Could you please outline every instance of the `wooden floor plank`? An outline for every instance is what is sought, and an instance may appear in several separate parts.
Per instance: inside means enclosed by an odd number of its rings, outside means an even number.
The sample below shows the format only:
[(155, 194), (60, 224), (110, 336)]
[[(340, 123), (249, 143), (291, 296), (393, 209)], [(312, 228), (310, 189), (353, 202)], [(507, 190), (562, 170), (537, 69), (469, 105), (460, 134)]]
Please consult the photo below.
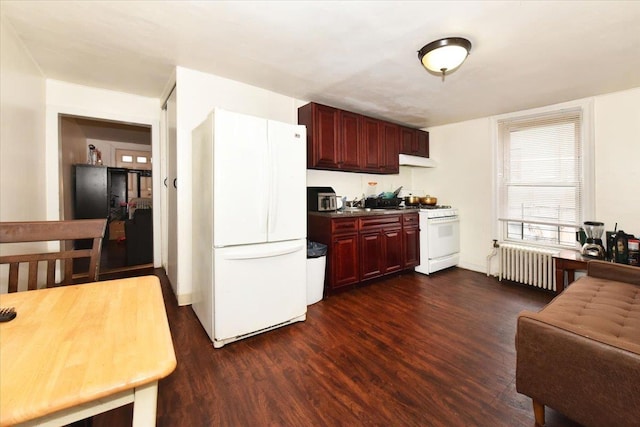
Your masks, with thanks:
[[(514, 342), (517, 314), (524, 309), (537, 310), (550, 301), (553, 295), (533, 288), (500, 282), (479, 273), (453, 268), (429, 276), (413, 273), (400, 275), (339, 294), (308, 307), (307, 320), (215, 349), (189, 306), (178, 307), (163, 270), (155, 270), (161, 279), (178, 363), (176, 371), (159, 385), (157, 426), (345, 426), (360, 425), (383, 426), (534, 426), (531, 400), (515, 391), (515, 349)], [(94, 427), (125, 425), (130, 418), (130, 407), (94, 417)], [(574, 427), (579, 426), (551, 409), (547, 409), (547, 427)]]

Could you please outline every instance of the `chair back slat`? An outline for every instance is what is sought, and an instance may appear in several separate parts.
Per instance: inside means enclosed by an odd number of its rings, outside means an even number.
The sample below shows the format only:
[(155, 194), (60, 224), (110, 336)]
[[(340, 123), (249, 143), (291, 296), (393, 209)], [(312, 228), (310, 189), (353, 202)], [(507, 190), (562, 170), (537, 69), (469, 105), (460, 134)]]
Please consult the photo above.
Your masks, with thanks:
[(13, 292), (17, 292), (18, 284), (18, 279), (19, 263), (15, 262), (11, 263), (10, 262), (9, 279), (8, 277), (9, 282), (8, 291), (9, 293)]
[(56, 261), (54, 260), (48, 260), (47, 263), (47, 269), (46, 278), (47, 276), (46, 287), (48, 288), (53, 287), (55, 284), (55, 267)]
[[(106, 226), (106, 219), (89, 219), (87, 220), (54, 221), (16, 222), (6, 222), (0, 223), (0, 243), (12, 243), (45, 242), (56, 241), (60, 243), (60, 250), (56, 252), (17, 254), (0, 256), (0, 264), (10, 264), (7, 292), (17, 292), (19, 283), (19, 263), (28, 263), (27, 289), (31, 290), (38, 288), (38, 273), (40, 261), (46, 262), (46, 287), (55, 286), (56, 261), (60, 260), (60, 270), (62, 274), (61, 284), (79, 283), (83, 278), (73, 277), (73, 260), (80, 258), (89, 258), (89, 268), (85, 279), (91, 281), (98, 281), (102, 241)], [(82, 240), (91, 239), (91, 249), (64, 249), (66, 241)]]
[(35, 290), (37, 287), (38, 264), (38, 261), (30, 261), (29, 264), (28, 286), (28, 290)]

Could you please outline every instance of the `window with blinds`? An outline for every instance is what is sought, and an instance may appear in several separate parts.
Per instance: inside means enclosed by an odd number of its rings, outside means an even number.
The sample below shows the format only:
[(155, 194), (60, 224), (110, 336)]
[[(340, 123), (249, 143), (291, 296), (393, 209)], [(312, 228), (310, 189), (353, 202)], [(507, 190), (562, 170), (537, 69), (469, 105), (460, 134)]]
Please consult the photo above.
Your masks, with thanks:
[(575, 243), (575, 232), (582, 222), (582, 191), (582, 109), (574, 109), (522, 118), (515, 118), (498, 121), (499, 156), (498, 185), (499, 220), (503, 227), (502, 234), (504, 240), (519, 241), (544, 245), (573, 247)]

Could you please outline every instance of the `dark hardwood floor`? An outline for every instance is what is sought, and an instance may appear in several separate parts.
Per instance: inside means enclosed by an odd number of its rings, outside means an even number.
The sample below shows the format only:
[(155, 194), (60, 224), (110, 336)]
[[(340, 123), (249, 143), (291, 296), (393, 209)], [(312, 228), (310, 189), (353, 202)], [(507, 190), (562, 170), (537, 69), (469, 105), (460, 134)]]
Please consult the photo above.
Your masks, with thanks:
[[(163, 269), (152, 270), (161, 280), (178, 363), (175, 372), (159, 383), (157, 426), (349, 426), (358, 425), (393, 426), (535, 426), (530, 399), (515, 391), (515, 352), (514, 341), (517, 314), (524, 309), (537, 310), (552, 299), (553, 295), (533, 288), (499, 282), (480, 273), (454, 268), (428, 276), (410, 272), (339, 294), (308, 307), (307, 320), (215, 349), (189, 306), (178, 307)], [(130, 424), (132, 410), (130, 406), (94, 417), (94, 427)], [(547, 427), (574, 427), (578, 425), (547, 407)], [(147, 274), (150, 270), (139, 270), (136, 274)]]

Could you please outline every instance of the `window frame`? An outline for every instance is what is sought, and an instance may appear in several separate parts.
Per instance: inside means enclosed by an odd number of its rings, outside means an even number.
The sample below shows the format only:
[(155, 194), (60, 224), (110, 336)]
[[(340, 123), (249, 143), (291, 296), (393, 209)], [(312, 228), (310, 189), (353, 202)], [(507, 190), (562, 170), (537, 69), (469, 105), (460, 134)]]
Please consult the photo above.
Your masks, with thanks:
[[(595, 192), (594, 177), (593, 105), (593, 99), (589, 98), (550, 106), (506, 114), (492, 117), (491, 136), (492, 144), (493, 196), (492, 221), (493, 235), (502, 242), (518, 243), (529, 246), (538, 246), (551, 248), (566, 249), (571, 246), (541, 242), (507, 238), (507, 230), (509, 222), (501, 220), (501, 202), (500, 195), (502, 182), (503, 160), (503, 153), (500, 138), (499, 126), (501, 122), (512, 120), (520, 121), (529, 119), (536, 120), (541, 117), (573, 110), (580, 110), (582, 117), (580, 132), (581, 136), (581, 152), (582, 156), (581, 173), (581, 207), (582, 218), (578, 218), (578, 225), (587, 220), (593, 220), (595, 209), (594, 196)], [(534, 221), (523, 221), (526, 223)]]

